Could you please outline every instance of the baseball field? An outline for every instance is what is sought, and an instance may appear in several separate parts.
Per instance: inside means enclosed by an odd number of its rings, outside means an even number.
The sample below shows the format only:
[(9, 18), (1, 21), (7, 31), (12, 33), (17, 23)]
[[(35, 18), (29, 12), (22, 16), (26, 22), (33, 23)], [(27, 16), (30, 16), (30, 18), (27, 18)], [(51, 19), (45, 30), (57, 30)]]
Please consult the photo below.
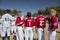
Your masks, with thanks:
[[(48, 40), (48, 32), (49, 34), (48, 29), (48, 24), (46, 24), (45, 33), (45, 40)], [(57, 31), (56, 40), (60, 40), (60, 24), (59, 22), (59, 26)], [(35, 30), (34, 31), (34, 40), (37, 40), (37, 34)], [(16, 36), (14, 35), (15, 34), (11, 35), (10, 40), (13, 40), (13, 36)], [(1, 38), (0, 36), (0, 40), (3, 40)], [(5, 39), (7, 40), (7, 38)]]

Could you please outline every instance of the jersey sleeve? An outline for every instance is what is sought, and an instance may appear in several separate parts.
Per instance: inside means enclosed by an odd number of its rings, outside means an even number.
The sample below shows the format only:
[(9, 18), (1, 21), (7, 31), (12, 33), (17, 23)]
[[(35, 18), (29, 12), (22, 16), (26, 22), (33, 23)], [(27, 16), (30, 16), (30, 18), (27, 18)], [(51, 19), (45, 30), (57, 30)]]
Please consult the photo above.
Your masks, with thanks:
[(53, 20), (53, 25), (54, 29), (57, 29), (58, 27), (58, 20), (59, 19), (55, 18)]
[(33, 18), (32, 22), (33, 26), (35, 26), (35, 22)]
[(16, 18), (15, 24), (17, 25), (19, 22), (18, 23), (18, 18)]
[(24, 20), (24, 26), (26, 26), (26, 20)]

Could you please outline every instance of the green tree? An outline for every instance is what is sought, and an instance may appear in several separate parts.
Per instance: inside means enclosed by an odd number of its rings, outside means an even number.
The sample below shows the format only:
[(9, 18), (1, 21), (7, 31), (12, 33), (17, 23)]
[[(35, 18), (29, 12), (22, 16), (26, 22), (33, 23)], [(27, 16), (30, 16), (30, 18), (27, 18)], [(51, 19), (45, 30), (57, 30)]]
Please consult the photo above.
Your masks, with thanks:
[(0, 9), (0, 15), (2, 15), (6, 13), (6, 10), (2, 9)]
[(13, 11), (14, 14), (17, 14), (17, 10), (15, 8)]
[(49, 15), (50, 9), (53, 8), (57, 11), (57, 16), (60, 16), (60, 6), (55, 6), (57, 7), (47, 7), (45, 11), (46, 15)]
[(36, 17), (38, 16), (38, 13), (35, 13), (31, 16)]

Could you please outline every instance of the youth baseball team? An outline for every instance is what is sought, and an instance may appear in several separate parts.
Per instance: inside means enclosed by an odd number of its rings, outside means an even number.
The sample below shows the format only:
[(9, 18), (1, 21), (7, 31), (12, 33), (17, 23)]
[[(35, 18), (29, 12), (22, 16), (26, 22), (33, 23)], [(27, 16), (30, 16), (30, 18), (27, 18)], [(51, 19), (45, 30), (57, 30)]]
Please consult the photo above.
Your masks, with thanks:
[(3, 15), (2, 14), (2, 18), (0, 15), (0, 33), (2, 40), (7, 40), (5, 39), (6, 37), (7, 35), (7, 39), (10, 40), (10, 36), (12, 32), (12, 34), (15, 33), (16, 35), (16, 40), (33, 40), (33, 33), (34, 35), (33, 30), (33, 28), (34, 26), (37, 33), (37, 36), (38, 40), (46, 40), (43, 38), (47, 36), (44, 36), (45, 29), (46, 25), (46, 21), (48, 21), (48, 32), (49, 30), (48, 40), (55, 40), (56, 35), (56, 31), (58, 27), (58, 20), (56, 16), (56, 10), (52, 8), (49, 13), (51, 14), (47, 17), (46, 17), (42, 14), (44, 13), (43, 10), (38, 10), (38, 16), (35, 18), (33, 17), (31, 12), (27, 12), (27, 15), (23, 17), (22, 16), (22, 11), (20, 11), (17, 13), (17, 17), (16, 18), (14, 14), (10, 15), (10, 10), (6, 10), (8, 11)]

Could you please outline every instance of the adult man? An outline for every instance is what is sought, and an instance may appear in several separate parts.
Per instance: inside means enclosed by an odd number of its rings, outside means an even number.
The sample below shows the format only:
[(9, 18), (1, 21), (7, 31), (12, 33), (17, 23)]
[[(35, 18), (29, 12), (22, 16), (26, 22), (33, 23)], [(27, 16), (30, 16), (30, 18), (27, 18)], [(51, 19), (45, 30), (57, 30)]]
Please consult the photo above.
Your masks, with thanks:
[(22, 12), (20, 10), (18, 13), (18, 17), (16, 19), (16, 23), (17, 29), (17, 33), (16, 37), (17, 35), (17, 40), (23, 40), (24, 36), (23, 35), (23, 29), (22, 24), (23, 26), (23, 21), (21, 17), (22, 16)]
[(37, 28), (38, 40), (44, 40), (44, 33), (45, 23), (45, 19), (43, 15), (43, 11), (42, 10), (38, 10), (38, 14), (39, 14), (37, 18), (36, 19), (36, 23), (34, 24), (38, 27)]
[(3, 23), (1, 36), (2, 38), (2, 40), (5, 40), (6, 36), (7, 33), (7, 36), (8, 40), (10, 40), (10, 32), (11, 28), (12, 16), (8, 13), (10, 13), (10, 10), (7, 10), (7, 13), (2, 16)]
[(49, 29), (48, 27), (49, 33), (49, 40), (55, 40), (56, 34), (56, 30), (58, 27), (58, 19), (56, 17), (56, 10), (55, 9), (51, 9), (50, 12), (50, 18), (47, 18), (49, 23)]
[(31, 12), (28, 12), (27, 15), (27, 20), (26, 18), (24, 24), (25, 22), (25, 31), (24, 29), (25, 33), (25, 40), (33, 40), (33, 30), (32, 29), (34, 25), (34, 20), (35, 19), (31, 18)]

